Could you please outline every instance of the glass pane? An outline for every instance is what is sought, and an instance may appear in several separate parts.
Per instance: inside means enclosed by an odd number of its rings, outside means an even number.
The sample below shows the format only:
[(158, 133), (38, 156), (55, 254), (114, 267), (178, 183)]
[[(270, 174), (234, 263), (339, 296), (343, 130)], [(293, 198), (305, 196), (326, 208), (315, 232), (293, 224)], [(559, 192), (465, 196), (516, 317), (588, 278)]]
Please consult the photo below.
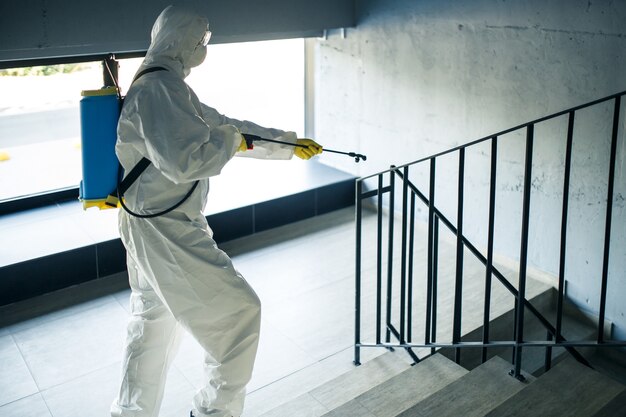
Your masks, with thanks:
[(0, 200), (15, 197), (77, 185), (81, 174), (79, 106), (81, 90), (101, 88), (102, 74), (99, 63), (85, 63), (81, 64), (24, 68), (1, 71), (0, 82), (0, 136)]
[[(97, 89), (102, 86), (102, 67), (100, 62), (26, 68), (0, 71), (0, 174), (0, 201), (68, 187), (76, 187), (81, 178), (80, 120), (79, 107), (80, 91)], [(201, 101), (232, 118), (249, 120), (264, 126), (296, 131), (301, 137), (304, 126), (304, 40), (287, 40), (218, 45), (209, 45), (207, 59), (200, 67), (194, 68), (187, 80), (199, 97)], [(122, 92), (126, 92), (142, 59), (120, 60), (119, 76)]]
[(239, 43), (235, 44), (209, 45), (206, 59), (202, 65), (193, 69), (186, 81), (194, 90), (201, 101), (229, 117), (244, 120), (249, 120), (262, 126), (294, 131), (301, 137), (304, 133), (304, 39), (299, 39)]

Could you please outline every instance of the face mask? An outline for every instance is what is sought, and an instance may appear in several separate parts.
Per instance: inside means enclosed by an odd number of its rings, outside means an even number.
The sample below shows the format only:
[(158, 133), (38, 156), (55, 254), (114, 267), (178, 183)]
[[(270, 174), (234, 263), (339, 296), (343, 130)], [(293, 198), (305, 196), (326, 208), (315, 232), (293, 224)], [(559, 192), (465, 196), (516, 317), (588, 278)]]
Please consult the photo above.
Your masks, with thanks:
[(189, 59), (187, 66), (190, 68), (196, 67), (203, 63), (206, 57), (207, 53), (207, 49), (206, 47), (202, 45), (198, 45)]

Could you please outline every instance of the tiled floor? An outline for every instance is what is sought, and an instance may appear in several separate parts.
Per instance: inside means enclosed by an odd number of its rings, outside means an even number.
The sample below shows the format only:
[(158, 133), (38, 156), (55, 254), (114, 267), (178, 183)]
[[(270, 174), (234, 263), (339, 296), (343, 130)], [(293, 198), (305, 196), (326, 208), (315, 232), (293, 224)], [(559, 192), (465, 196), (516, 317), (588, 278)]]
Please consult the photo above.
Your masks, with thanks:
[[(350, 348), (352, 340), (351, 293), (353, 261), (346, 240), (353, 237), (353, 209), (347, 209), (300, 223), (299, 227), (287, 227), (256, 235), (251, 239), (230, 242), (222, 247), (233, 255), (235, 265), (251, 283), (261, 298), (264, 308), (261, 340), (254, 375), (249, 387), (250, 394), (273, 382), (317, 363), (327, 357)], [(105, 416), (119, 383), (120, 361), (128, 310), (129, 290), (123, 290), (74, 306), (0, 329), (0, 417), (38, 416), (51, 417)], [(188, 416), (190, 399), (201, 381), (202, 352), (192, 338), (186, 337), (169, 375), (161, 416)], [(352, 367), (347, 354), (344, 369)], [(348, 259), (340, 259), (343, 248)]]
[[(221, 247), (232, 256), (236, 266), (256, 290), (264, 307), (260, 347), (244, 413), (244, 417), (255, 417), (353, 368), (354, 278), (354, 211), (349, 208), (227, 243)], [(106, 416), (119, 382), (120, 361), (128, 310), (129, 290), (123, 290), (0, 329), (0, 417), (65, 417)], [(201, 379), (201, 350), (191, 338), (186, 337), (169, 375), (160, 417), (188, 416), (190, 400)], [(362, 349), (362, 362), (385, 352), (380, 349)], [(365, 265), (371, 269), (374, 252), (366, 248)], [(476, 287), (479, 297), (482, 286), (478, 278)], [(467, 268), (479, 268), (467, 261)], [(122, 281), (124, 276), (111, 278)], [(441, 260), (446, 252), (442, 249)]]

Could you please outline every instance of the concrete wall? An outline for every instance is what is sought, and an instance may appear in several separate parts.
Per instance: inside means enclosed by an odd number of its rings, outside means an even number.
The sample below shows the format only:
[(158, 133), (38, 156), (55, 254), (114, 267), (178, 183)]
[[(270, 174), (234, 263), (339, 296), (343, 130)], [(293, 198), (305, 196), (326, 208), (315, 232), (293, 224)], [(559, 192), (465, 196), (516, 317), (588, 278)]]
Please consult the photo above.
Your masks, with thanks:
[[(331, 31), (328, 38), (309, 42), (315, 70), (314, 88), (315, 118), (312, 133), (329, 148), (356, 150), (369, 156), (367, 163), (355, 164), (345, 157), (326, 155), (325, 162), (350, 172), (365, 175), (406, 163), (585, 102), (626, 90), (626, 1), (538, 0), (514, 1), (498, 0), (421, 0), (358, 0), (357, 5), (357, 28), (346, 30), (344, 38), (339, 31)], [(607, 196), (608, 161), (613, 103), (580, 112), (576, 118), (566, 268), (569, 296), (586, 309), (597, 311)], [(558, 263), (564, 156), (567, 117), (537, 125), (534, 152), (529, 253), (529, 265), (551, 275), (558, 275)], [(519, 260), (525, 131), (505, 135), (499, 139), (496, 229), (496, 252), (507, 259)], [(617, 336), (626, 340), (626, 208), (626, 149), (623, 131), (626, 117), (622, 115), (618, 150), (607, 318), (617, 323)], [(490, 145), (484, 144), (466, 152), (465, 232), (479, 246), (485, 246)], [(456, 186), (458, 155), (452, 155), (437, 163), (437, 202), (450, 220), (456, 221)], [(427, 167), (413, 169), (412, 178), (427, 191)]]

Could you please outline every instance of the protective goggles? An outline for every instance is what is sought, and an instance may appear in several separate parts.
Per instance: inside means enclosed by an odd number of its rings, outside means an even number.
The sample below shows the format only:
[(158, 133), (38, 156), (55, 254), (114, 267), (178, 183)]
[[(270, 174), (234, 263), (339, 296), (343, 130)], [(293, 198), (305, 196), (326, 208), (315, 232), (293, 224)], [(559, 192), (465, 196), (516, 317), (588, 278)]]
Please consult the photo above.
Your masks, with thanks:
[(208, 29), (208, 25), (205, 33), (201, 40), (200, 39), (199, 45), (205, 46), (205, 48), (208, 44), (210, 40), (212, 34), (210, 30)]

